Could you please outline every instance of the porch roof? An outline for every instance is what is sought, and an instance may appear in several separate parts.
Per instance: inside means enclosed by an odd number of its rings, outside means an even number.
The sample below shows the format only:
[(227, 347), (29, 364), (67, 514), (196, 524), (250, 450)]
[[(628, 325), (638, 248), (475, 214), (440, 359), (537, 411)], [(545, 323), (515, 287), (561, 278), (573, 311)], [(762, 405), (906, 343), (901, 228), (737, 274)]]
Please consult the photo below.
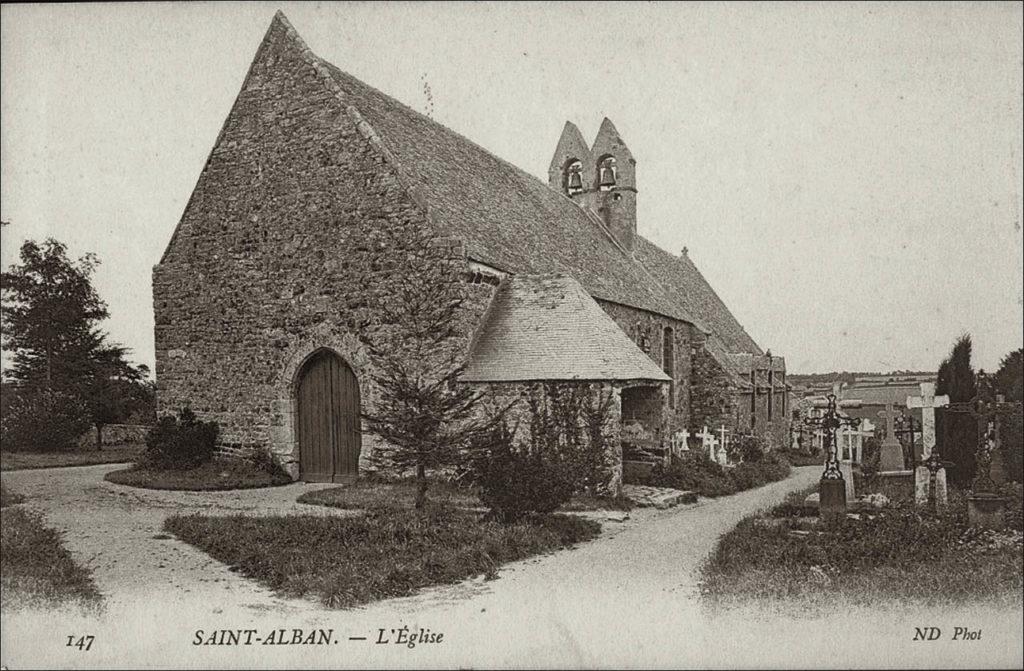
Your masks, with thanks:
[(566, 274), (511, 276), (502, 281), (473, 340), (463, 380), (470, 382), (504, 382), (550, 380), (636, 381), (670, 382), (670, 378), (626, 335), (574, 278)]

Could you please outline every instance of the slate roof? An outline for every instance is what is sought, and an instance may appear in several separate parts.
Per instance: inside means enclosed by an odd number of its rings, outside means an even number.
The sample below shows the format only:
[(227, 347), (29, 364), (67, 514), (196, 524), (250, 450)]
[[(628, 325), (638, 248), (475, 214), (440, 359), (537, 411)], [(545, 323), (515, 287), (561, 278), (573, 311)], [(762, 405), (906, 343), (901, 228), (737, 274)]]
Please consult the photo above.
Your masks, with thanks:
[(669, 382), (670, 378), (642, 352), (572, 276), (565, 274), (509, 276), (501, 282), (471, 346), (464, 380), (476, 382), (500, 382), (544, 380), (648, 380)]
[(730, 352), (763, 353), (687, 257), (675, 257), (638, 235), (634, 256), (619, 247), (598, 217), (536, 177), (499, 158), (473, 142), (315, 56), (303, 43), (280, 11), (274, 19), (282, 22), (307, 55), (329, 76), (347, 106), (364, 121), (409, 181), (441, 234), (462, 239), (469, 258), (513, 274), (569, 273), (595, 298), (639, 308), (694, 324), (709, 335), (708, 349), (730, 374), (736, 375), (725, 354)]
[(675, 256), (638, 235), (636, 250), (637, 259), (650, 270), (684, 308), (702, 320), (711, 333), (709, 339), (726, 352), (757, 354), (764, 353), (736, 319), (686, 254)]
[(701, 321), (668, 295), (665, 289), (634, 260), (622, 251), (582, 207), (536, 178), (445, 127), (331, 65), (323, 63), (346, 96), (346, 100), (370, 124), (425, 197), (431, 218), (445, 233), (464, 240), (468, 257), (506, 272), (530, 274), (565, 272), (575, 276), (594, 297), (644, 309), (702, 326)]

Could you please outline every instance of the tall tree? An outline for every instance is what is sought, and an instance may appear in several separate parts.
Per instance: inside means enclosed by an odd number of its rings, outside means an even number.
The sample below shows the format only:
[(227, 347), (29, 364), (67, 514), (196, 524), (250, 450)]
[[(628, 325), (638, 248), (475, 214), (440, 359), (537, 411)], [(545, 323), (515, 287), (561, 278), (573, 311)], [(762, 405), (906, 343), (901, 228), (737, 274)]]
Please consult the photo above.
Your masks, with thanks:
[(106, 304), (99, 298), (92, 285), (91, 278), (98, 261), (95, 255), (87, 254), (74, 261), (68, 259), (65, 245), (51, 238), (40, 244), (28, 239), (20, 249), (21, 263), (0, 274), (2, 340), (4, 348), (14, 353), (10, 377), (21, 385), (30, 387), (63, 388), (81, 377), (90, 354), (102, 346), (103, 337), (95, 325), (108, 316)]
[(123, 419), (127, 400), (134, 393), (129, 387), (144, 383), (148, 370), (132, 365), (127, 359), (128, 350), (120, 345), (110, 343), (98, 324), (108, 316), (107, 308), (92, 286), (92, 275), (99, 262), (95, 255), (87, 254), (74, 261), (68, 258), (66, 245), (51, 238), (41, 244), (31, 240), (25, 242), (20, 249), (20, 262), (0, 275), (0, 320), (2, 324), (4, 348), (13, 353), (9, 376), (21, 393), (30, 394), (40, 390), (54, 391), (84, 400), (97, 431), (97, 447), (102, 446), (102, 429), (105, 424)]
[[(941, 455), (955, 464), (949, 477), (951, 481), (966, 485), (973, 479), (975, 470), (975, 454), (977, 446), (977, 420), (969, 414), (947, 412), (940, 409), (936, 417), (937, 438)], [(938, 371), (937, 394), (948, 395), (952, 403), (969, 402), (976, 394), (977, 390), (975, 373), (971, 364), (972, 342), (969, 334), (964, 334), (955, 343), (950, 354), (941, 364)]]
[(999, 369), (995, 374), (995, 385), (997, 392), (1003, 394), (1007, 401), (1021, 402), (1023, 399), (1022, 386), (1024, 386), (1024, 348), (1009, 352), (1001, 361)]

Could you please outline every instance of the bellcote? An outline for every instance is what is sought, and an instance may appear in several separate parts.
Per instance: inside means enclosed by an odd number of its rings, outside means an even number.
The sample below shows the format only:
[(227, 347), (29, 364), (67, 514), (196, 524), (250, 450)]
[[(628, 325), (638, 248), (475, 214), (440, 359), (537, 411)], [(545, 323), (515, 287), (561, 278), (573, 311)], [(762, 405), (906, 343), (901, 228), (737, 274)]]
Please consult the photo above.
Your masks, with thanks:
[(579, 130), (572, 122), (566, 122), (549, 167), (549, 186), (597, 214), (617, 242), (628, 252), (632, 252), (636, 233), (636, 191), (635, 160), (612, 122), (604, 118), (592, 147), (588, 147)]

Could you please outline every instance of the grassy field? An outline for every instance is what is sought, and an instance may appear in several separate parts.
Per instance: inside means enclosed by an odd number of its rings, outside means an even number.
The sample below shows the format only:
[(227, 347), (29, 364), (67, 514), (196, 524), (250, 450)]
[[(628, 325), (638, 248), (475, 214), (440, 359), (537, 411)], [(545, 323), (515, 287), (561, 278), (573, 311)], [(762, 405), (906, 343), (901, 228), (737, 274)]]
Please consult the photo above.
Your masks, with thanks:
[(15, 505), (23, 502), (24, 498), (23, 496), (10, 490), (6, 487), (0, 484), (0, 509), (11, 505)]
[(813, 518), (797, 518), (805, 492), (800, 492), (767, 513), (748, 517), (724, 537), (702, 568), (701, 594), (711, 608), (754, 607), (765, 610), (813, 614), (850, 605), (891, 606), (950, 605), (980, 602), (1019, 607), (1024, 590), (1020, 485), (1006, 489), (1012, 500), (1007, 516), (1008, 530), (997, 532), (968, 528), (965, 495), (953, 490), (948, 507), (934, 514), (905, 500), (830, 528), (817, 525)]
[(107, 446), (98, 451), (92, 448), (66, 452), (38, 453), (0, 451), (0, 470), (5, 471), (29, 469), (93, 465), (111, 463), (136, 462), (145, 453), (145, 444), (116, 444)]
[(105, 479), (113, 483), (148, 489), (199, 491), (214, 491), (266, 487), (287, 484), (292, 481), (284, 475), (274, 475), (254, 467), (249, 461), (221, 461), (213, 460), (195, 469), (180, 470), (157, 469), (142, 464), (126, 469), (111, 472), (105, 475)]
[(59, 533), (45, 526), (37, 513), (15, 506), (23, 497), (0, 487), (0, 585), (0, 603), (4, 609), (25, 606), (61, 606), (73, 604), (92, 609), (100, 604), (100, 596), (93, 583), (88, 570), (76, 564), (64, 547)]
[[(296, 499), (302, 503), (346, 509), (359, 510), (381, 507), (413, 508), (416, 494), (416, 484), (413, 478), (387, 479), (375, 477), (364, 477), (353, 483), (338, 487), (308, 492)], [(454, 485), (443, 479), (435, 478), (430, 481), (427, 498), (430, 502), (471, 510), (483, 509), (483, 505), (473, 487)], [(564, 512), (577, 512), (607, 510), (629, 510), (631, 506), (629, 499), (580, 495), (574, 498), (560, 509)]]
[(330, 608), (343, 608), (385, 598), (403, 596), (428, 586), (453, 583), (482, 574), (492, 579), (501, 564), (562, 548), (594, 538), (601, 532), (599, 524), (572, 516), (552, 515), (536, 522), (505, 525), (481, 520), (481, 514), (433, 503), (421, 512), (390, 506), (371, 507), (365, 514), (355, 517), (319, 516), (173, 516), (166, 521), (164, 529), (245, 575), (288, 597), (314, 596)]

